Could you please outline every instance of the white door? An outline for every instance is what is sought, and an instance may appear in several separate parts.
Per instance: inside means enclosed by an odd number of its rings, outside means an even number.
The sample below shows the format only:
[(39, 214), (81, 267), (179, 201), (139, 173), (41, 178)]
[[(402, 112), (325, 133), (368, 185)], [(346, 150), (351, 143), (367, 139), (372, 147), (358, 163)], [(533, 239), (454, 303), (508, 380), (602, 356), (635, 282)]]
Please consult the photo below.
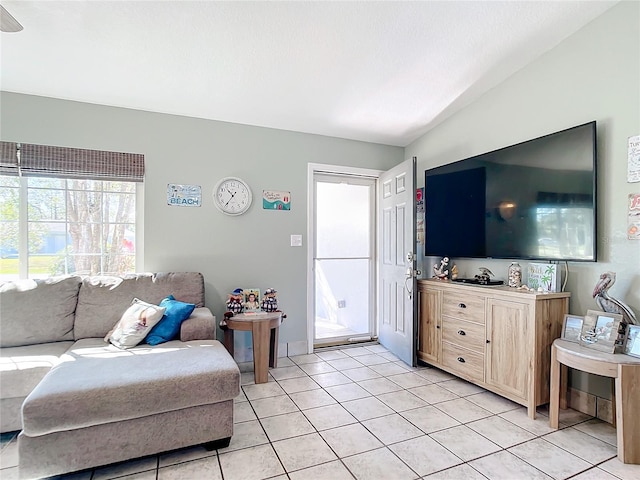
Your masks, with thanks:
[(417, 314), (416, 289), (416, 200), (416, 158), (404, 162), (381, 175), (379, 181), (379, 256), (378, 260), (379, 282), (378, 294), (379, 342), (411, 367), (416, 365)]

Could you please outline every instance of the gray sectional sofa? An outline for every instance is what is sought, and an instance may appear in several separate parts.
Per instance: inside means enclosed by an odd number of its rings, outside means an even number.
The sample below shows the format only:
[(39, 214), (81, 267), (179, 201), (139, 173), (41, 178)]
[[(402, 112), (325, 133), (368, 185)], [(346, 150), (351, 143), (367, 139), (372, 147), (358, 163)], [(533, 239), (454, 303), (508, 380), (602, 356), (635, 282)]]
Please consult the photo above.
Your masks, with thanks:
[[(6, 282), (0, 285), (0, 419), (2, 432), (20, 430), (18, 445), (21, 478), (37, 478), (71, 472), (198, 444), (218, 448), (227, 444), (233, 432), (233, 399), (239, 394), (240, 372), (233, 359), (215, 338), (215, 319), (204, 303), (204, 279), (198, 272), (139, 274), (124, 277), (104, 276), (70, 276), (34, 281)], [(131, 349), (120, 349), (105, 342), (105, 338), (135, 297), (156, 305), (167, 295), (196, 306), (191, 316), (181, 324), (180, 339), (152, 346), (143, 343)]]

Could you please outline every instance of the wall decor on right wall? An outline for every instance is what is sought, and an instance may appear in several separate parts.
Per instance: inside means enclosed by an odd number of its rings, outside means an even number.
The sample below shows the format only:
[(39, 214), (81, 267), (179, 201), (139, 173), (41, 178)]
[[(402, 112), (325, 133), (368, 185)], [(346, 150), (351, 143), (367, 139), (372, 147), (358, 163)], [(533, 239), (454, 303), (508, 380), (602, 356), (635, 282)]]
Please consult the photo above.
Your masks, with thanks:
[(640, 194), (629, 194), (628, 201), (628, 225), (627, 234), (629, 240), (640, 240)]
[(640, 182), (640, 134), (635, 136), (629, 137), (628, 142), (628, 183)]

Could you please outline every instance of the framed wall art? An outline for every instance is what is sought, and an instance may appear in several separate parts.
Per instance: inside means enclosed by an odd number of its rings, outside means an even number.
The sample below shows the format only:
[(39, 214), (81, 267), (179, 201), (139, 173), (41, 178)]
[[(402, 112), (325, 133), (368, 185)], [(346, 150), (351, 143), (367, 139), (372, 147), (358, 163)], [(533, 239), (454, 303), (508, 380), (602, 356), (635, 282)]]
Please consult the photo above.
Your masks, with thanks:
[(580, 343), (580, 337), (584, 320), (584, 317), (569, 314), (565, 314), (563, 323), (562, 334), (562, 339), (576, 343)]
[(599, 311), (592, 310), (588, 310), (587, 314), (584, 319), (581, 331), (579, 343), (584, 346), (590, 348), (608, 353), (614, 353), (619, 333), (620, 325), (623, 318), (622, 315)]
[(185, 207), (201, 207), (202, 201), (201, 186), (197, 185), (169, 184), (167, 186), (167, 205)]
[(623, 351), (625, 354), (630, 355), (636, 357), (640, 357), (640, 325), (627, 325), (627, 332), (625, 344)]
[(263, 209), (272, 210), (280, 210), (289, 211), (291, 208), (291, 193), (288, 191), (279, 191), (263, 190)]

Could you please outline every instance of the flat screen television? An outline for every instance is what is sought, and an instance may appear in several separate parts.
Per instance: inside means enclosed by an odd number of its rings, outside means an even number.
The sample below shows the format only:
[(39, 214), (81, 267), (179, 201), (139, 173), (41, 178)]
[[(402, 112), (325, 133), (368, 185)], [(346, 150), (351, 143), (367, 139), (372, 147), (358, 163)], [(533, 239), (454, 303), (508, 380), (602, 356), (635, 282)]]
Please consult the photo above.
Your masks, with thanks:
[(596, 174), (597, 170), (595, 121), (425, 171), (424, 201), (425, 205), (425, 255), (470, 258), (493, 258), (561, 261), (596, 261)]

